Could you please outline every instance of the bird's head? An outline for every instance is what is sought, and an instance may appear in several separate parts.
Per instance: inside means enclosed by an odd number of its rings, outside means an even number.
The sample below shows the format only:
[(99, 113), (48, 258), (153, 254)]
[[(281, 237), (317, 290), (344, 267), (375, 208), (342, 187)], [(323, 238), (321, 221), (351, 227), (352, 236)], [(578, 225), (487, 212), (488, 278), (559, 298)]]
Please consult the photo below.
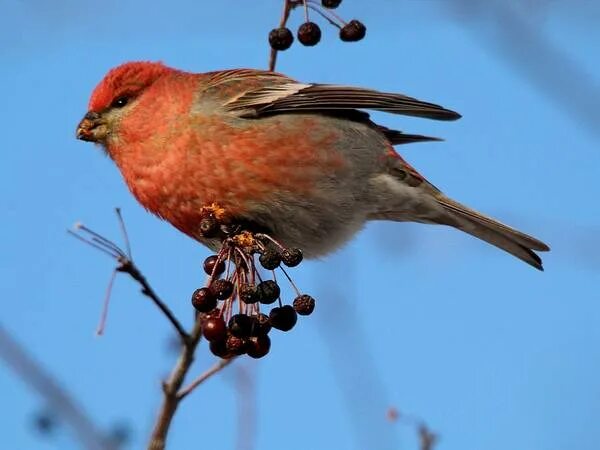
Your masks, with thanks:
[(163, 76), (173, 70), (161, 63), (155, 62), (128, 62), (110, 70), (94, 90), (89, 102), (89, 110), (79, 124), (76, 131), (76, 137), (81, 140), (94, 142), (107, 146), (113, 138), (117, 138), (120, 123), (124, 117), (130, 113), (150, 86)]

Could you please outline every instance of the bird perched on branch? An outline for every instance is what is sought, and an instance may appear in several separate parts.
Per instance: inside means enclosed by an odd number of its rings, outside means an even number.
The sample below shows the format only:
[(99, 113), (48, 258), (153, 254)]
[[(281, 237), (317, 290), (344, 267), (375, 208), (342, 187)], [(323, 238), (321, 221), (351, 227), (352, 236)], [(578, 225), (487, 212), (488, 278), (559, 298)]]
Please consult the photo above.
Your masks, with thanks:
[(213, 203), (219, 205), (231, 221), (251, 224), (267, 232), (286, 247), (300, 247), (308, 258), (324, 255), (341, 246), (371, 220), (409, 221), (452, 226), (501, 248), (540, 270), (543, 262), (535, 252), (550, 250), (544, 243), (464, 206), (448, 197), (426, 180), (394, 150), (394, 145), (437, 139), (424, 136), (407, 134), (375, 124), (363, 110), (375, 110), (439, 120), (454, 120), (460, 117), (456, 112), (403, 95), (345, 86), (301, 83), (281, 74), (261, 70), (238, 69), (196, 74), (174, 69), (156, 62), (130, 62), (110, 70), (94, 91), (89, 102), (89, 110), (77, 128), (77, 138), (100, 144), (117, 165), (132, 193), (144, 207), (188, 235), (214, 249), (221, 243), (204, 237), (199, 229), (202, 208)]

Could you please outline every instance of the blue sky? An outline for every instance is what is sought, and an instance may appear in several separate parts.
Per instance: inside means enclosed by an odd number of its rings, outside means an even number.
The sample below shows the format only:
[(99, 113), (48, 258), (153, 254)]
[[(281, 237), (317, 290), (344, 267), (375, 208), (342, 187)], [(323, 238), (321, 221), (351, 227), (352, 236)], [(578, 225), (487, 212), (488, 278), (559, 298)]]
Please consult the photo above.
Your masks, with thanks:
[[(446, 123), (374, 114), (383, 124), (411, 132), (442, 136), (447, 142), (402, 147), (403, 155), (422, 173), (452, 197), (547, 241), (553, 250), (544, 256), (546, 271), (542, 274), (501, 252), (454, 230), (413, 224), (372, 223), (345, 249), (321, 261), (304, 263), (293, 272), (298, 284), (318, 299), (317, 310), (290, 333), (275, 335), (271, 354), (260, 362), (245, 361), (204, 385), (182, 405), (171, 434), (171, 448), (234, 448), (238, 429), (237, 404), (240, 370), (251, 378), (257, 405), (244, 423), (253, 430), (255, 449), (415, 449), (413, 429), (385, 419), (389, 406), (422, 417), (441, 437), (438, 449), (597, 449), (600, 406), (600, 275), (599, 148), (600, 126), (588, 105), (600, 92), (600, 61), (597, 56), (599, 8), (587, 2), (528, 2), (509, 7), (551, 46), (554, 64), (538, 63), (544, 54), (531, 52), (530, 41), (506, 29), (506, 18), (492, 1), (474, 14), (465, 1), (345, 1), (339, 11), (345, 18), (360, 18), (368, 27), (368, 38), (359, 44), (343, 44), (325, 23), (323, 42), (311, 50), (295, 45), (280, 57), (278, 69), (300, 80), (352, 84), (399, 92), (440, 103), (464, 114), (459, 122)], [(191, 323), (189, 296), (203, 281), (201, 264), (208, 251), (144, 211), (130, 196), (113, 164), (97, 148), (74, 139), (74, 128), (85, 111), (90, 92), (109, 68), (128, 60), (149, 59), (197, 72), (234, 67), (266, 67), (268, 51), (264, 36), (279, 20), (281, 1), (244, 2), (175, 0), (160, 6), (143, 2), (7, 1), (0, 6), (0, 77), (2, 148), (0, 155), (0, 196), (4, 218), (0, 242), (0, 323), (72, 392), (101, 428), (127, 421), (133, 429), (131, 448), (143, 448), (160, 399), (159, 381), (173, 365), (168, 324), (124, 276), (116, 282), (106, 335), (100, 339), (93, 335), (113, 262), (67, 237), (65, 229), (78, 220), (114, 238), (120, 236), (112, 208), (121, 206), (129, 227), (136, 261), (177, 314)], [(78, 449), (66, 430), (49, 440), (40, 439), (30, 426), (31, 417), (45, 403), (5, 366), (0, 364), (2, 445), (11, 449)], [(214, 361), (202, 348), (194, 374)], [(292, 28), (300, 24), (300, 13), (291, 18)]]

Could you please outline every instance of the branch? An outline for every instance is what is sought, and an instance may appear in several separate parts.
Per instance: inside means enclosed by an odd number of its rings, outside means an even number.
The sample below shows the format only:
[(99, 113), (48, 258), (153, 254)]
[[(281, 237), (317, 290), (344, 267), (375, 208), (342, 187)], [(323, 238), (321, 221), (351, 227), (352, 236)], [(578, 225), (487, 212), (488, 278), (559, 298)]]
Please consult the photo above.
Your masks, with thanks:
[(92, 421), (66, 390), (29, 355), (9, 334), (0, 324), (0, 356), (18, 375), (24, 381), (45, 398), (51, 408), (63, 417), (66, 423), (70, 425), (82, 448), (89, 450), (114, 450), (107, 437), (98, 430)]
[[(190, 337), (168, 306), (163, 302), (150, 285), (146, 278), (132, 260), (129, 241), (120, 210), (117, 207), (116, 211), (126, 244), (127, 252), (124, 251), (112, 241), (94, 231), (82, 224), (76, 224), (75, 231), (68, 230), (69, 234), (81, 241), (106, 254), (115, 259), (118, 264), (115, 270), (127, 274), (142, 286), (141, 292), (151, 300), (159, 309), (173, 326), (184, 343), (188, 341)], [(106, 305), (110, 294), (111, 280), (107, 294)]]
[(137, 267), (132, 260), (126, 259), (120, 261), (120, 265), (118, 266), (117, 270), (121, 272), (126, 273), (141, 285), (141, 292), (151, 300), (160, 310), (171, 323), (184, 343), (187, 343), (190, 337), (168, 306), (163, 302), (150, 285), (145, 277)]
[(185, 378), (194, 360), (194, 355), (201, 338), (202, 328), (201, 324), (202, 320), (202, 316), (198, 315), (193, 329), (188, 340), (183, 346), (178, 360), (168, 380), (163, 383), (163, 390), (164, 398), (151, 437), (148, 450), (161, 450), (165, 449), (167, 435), (173, 418), (181, 400), (195, 388), (225, 367), (233, 361), (233, 359), (226, 360), (222, 360), (202, 375), (189, 386), (181, 390)]
[(186, 387), (180, 390), (177, 395), (178, 399), (181, 400), (189, 394), (197, 387), (209, 378), (233, 362), (235, 358), (231, 358), (227, 359), (221, 359), (210, 368), (203, 373)]

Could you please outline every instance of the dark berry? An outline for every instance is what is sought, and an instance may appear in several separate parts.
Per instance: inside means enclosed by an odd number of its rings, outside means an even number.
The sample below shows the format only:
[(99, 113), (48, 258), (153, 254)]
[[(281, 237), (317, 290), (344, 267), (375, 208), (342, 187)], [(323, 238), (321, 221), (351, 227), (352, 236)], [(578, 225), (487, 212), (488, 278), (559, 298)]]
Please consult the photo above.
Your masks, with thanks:
[(246, 351), (248, 347), (247, 342), (245, 339), (231, 335), (229, 335), (226, 340), (226, 347), (227, 351), (234, 355), (243, 355)]
[(265, 336), (253, 337), (248, 341), (247, 346), (247, 354), (251, 357), (256, 359), (261, 358), (268, 354), (271, 346), (271, 341), (268, 336), (264, 335)]
[(211, 342), (215, 341), (224, 340), (227, 334), (227, 329), (226, 325), (224, 321), (221, 317), (210, 317), (203, 322), (202, 329), (203, 335), (207, 340)]
[(211, 290), (205, 287), (195, 290), (192, 296), (192, 304), (197, 311), (206, 313), (214, 309), (217, 305), (217, 299)]
[(364, 38), (366, 34), (366, 28), (364, 24), (357, 20), (352, 20), (340, 29), (340, 40), (347, 42), (351, 42), (358, 41)]
[[(217, 277), (222, 274), (225, 270), (225, 261), (219, 261), (217, 266), (217, 262), (219, 258), (217, 255), (213, 255), (206, 258), (203, 264), (204, 272), (209, 275), (213, 275), (213, 269), (214, 271), (214, 276)], [(216, 269), (214, 268), (216, 264)]]
[(287, 28), (284, 27), (271, 30), (269, 34), (269, 43), (272, 49), (280, 51), (286, 50), (292, 45), (294, 38), (292, 32)]
[(228, 324), (228, 328), (232, 336), (244, 338), (250, 336), (252, 325), (252, 319), (248, 316), (244, 314), (236, 314), (231, 317)]
[(280, 294), (280, 289), (276, 282), (272, 280), (265, 280), (257, 285), (257, 288), (259, 296), (259, 301), (264, 304), (271, 304), (279, 298)]
[(299, 28), (297, 34), (298, 39), (303, 45), (308, 46), (314, 46), (320, 41), (321, 37), (321, 31), (319, 27), (316, 23), (312, 22), (304, 22)]
[(315, 299), (308, 295), (304, 294), (299, 296), (294, 299), (293, 303), (293, 307), (296, 312), (301, 315), (310, 315), (314, 311), (315, 303)]
[(272, 327), (268, 316), (260, 312), (257, 316), (252, 316), (251, 336), (262, 336), (267, 335), (270, 331)]
[(231, 352), (227, 348), (227, 344), (225, 339), (222, 340), (210, 342), (209, 347), (210, 351), (216, 356), (224, 359), (228, 359), (232, 356)]
[(259, 261), (264, 269), (269, 270), (273, 270), (280, 266), (281, 259), (279, 255), (276, 251), (268, 249), (269, 250), (265, 250), (260, 256)]
[(240, 287), (239, 296), (242, 301), (247, 304), (253, 304), (258, 302), (260, 298), (259, 299), (259, 294), (258, 290), (256, 286), (251, 284), (242, 284)]
[(341, 3), (342, 0), (322, 0), (321, 2), (323, 7), (331, 9), (337, 8)]
[(296, 312), (292, 306), (288, 305), (285, 305), (281, 307), (276, 307), (271, 310), (269, 316), (271, 325), (276, 328), (282, 331), (288, 331), (293, 328), (297, 321), (297, 316)]
[(234, 284), (227, 280), (219, 279), (213, 281), (210, 286), (210, 290), (218, 299), (223, 300), (229, 298), (232, 294), (234, 289), (233, 285)]
[(201, 219), (199, 226), (201, 235), (206, 238), (210, 238), (214, 237), (218, 234), (219, 228), (219, 223), (213, 216), (208, 216)]
[(300, 264), (303, 259), (303, 255), (301, 250), (297, 248), (292, 248), (290, 249), (286, 249), (282, 251), (281, 256), (282, 261), (286, 266), (290, 267), (294, 267)]

